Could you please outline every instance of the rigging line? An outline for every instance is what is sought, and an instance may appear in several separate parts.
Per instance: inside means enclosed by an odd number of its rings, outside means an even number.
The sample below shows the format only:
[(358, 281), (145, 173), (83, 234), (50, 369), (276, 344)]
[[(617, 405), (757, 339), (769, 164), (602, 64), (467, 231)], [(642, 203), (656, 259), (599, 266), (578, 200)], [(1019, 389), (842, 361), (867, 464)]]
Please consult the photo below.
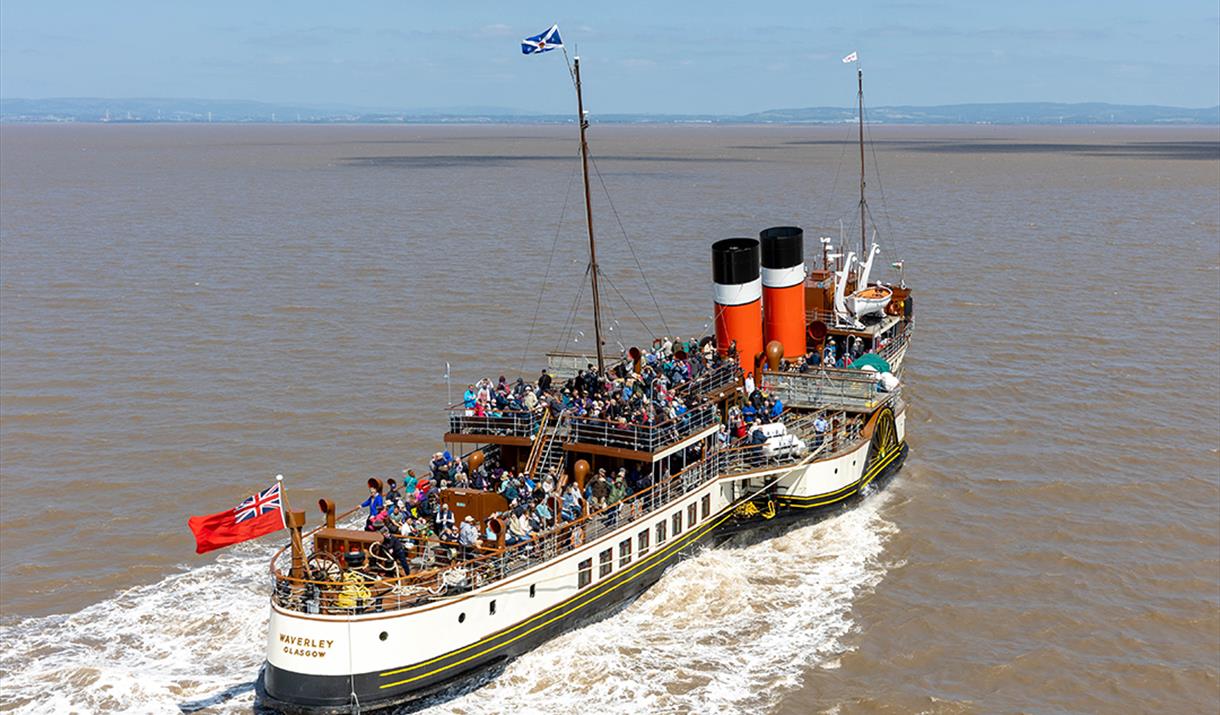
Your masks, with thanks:
[(886, 225), (887, 240), (893, 242), (895, 235), (888, 211), (888, 206), (885, 195), (876, 154), (876, 143), (873, 139), (871, 130), (866, 121), (866, 132), (868, 136), (868, 141), (874, 165), (874, 172), (878, 189), (878, 194), (881, 198), (882, 212)]
[(525, 363), (535, 330), (553, 261), (560, 236), (575, 177), (579, 164), (575, 163), (573, 167), (568, 183), (552, 246), (548, 256), (547, 264), (532, 321), (520, 365), (520, 370), (524, 371)]
[(567, 317), (557, 337), (557, 342), (554, 349), (557, 351), (563, 350), (570, 340), (575, 323), (575, 318), (579, 310), (579, 306), (583, 297), (583, 282), (578, 288), (578, 292), (574, 297), (573, 302), (569, 309)]
[(826, 208), (823, 213), (824, 216), (829, 213), (835, 200), (835, 193), (837, 189), (837, 184), (844, 161), (846, 152), (850, 142), (849, 136), (851, 127), (847, 124), (847, 134), (841, 142), (841, 152), (837, 164), (832, 186), (824, 204)]
[(603, 177), (600, 172), (596, 162), (590, 155), (590, 161), (606, 196), (609, 205), (632, 256), (636, 264), (643, 282), (666, 332), (671, 332), (666, 320), (653, 291), (636, 252), (635, 251), (611, 197)]
[(556, 345), (556, 351), (560, 351), (569, 341), (575, 326), (575, 321), (587, 282), (581, 281), (576, 295), (563, 328), (561, 331), (559, 341)]
[(602, 275), (627, 307), (629, 311), (644, 328), (648, 335), (654, 335), (652, 331), (632, 307), (608, 275), (602, 274)]
[[(620, 347), (620, 355), (626, 350), (626, 346), (622, 342), (623, 333), (619, 319), (612, 303), (606, 303), (605, 305), (610, 317), (610, 326), (607, 332), (609, 333), (606, 339), (609, 343), (611, 336), (616, 344)], [(617, 333), (615, 331), (617, 327), (619, 329)]]
[(576, 82), (575, 75), (570, 58), (569, 57), (566, 50), (566, 45), (560, 45), (560, 46), (565, 58), (565, 63), (569, 73), (570, 80), (572, 81), (575, 90)]

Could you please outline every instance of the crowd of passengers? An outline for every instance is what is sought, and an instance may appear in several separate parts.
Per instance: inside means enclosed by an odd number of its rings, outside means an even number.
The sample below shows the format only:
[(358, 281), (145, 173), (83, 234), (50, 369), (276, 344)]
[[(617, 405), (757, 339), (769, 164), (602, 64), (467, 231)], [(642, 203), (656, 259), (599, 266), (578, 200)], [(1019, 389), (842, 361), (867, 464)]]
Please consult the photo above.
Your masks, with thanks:
[[(857, 336), (850, 339), (844, 337), (841, 341), (832, 339), (827, 341), (821, 350), (814, 349), (804, 356), (800, 356), (792, 360), (785, 359), (781, 361), (780, 370), (791, 372), (807, 372), (818, 367), (833, 368), (846, 368), (868, 352), (861, 337)], [(882, 339), (877, 341), (878, 345), (877, 350), (882, 350), (887, 341)]]
[[(505, 545), (526, 542), (557, 524), (574, 521), (589, 513), (599, 512), (648, 488), (653, 483), (651, 476), (635, 467), (623, 467), (612, 473), (602, 467), (590, 476), (583, 491), (573, 480), (561, 487), (556, 473), (549, 473), (539, 479), (518, 470), (481, 465), (473, 469), (446, 451), (434, 455), (429, 476), (419, 477), (413, 469), (404, 470), (401, 483), (392, 478), (383, 483), (377, 478), (369, 479), (369, 497), (360, 505), (369, 509), (364, 529), (381, 532), (391, 543), (386, 547), (393, 551), (400, 538), (436, 539), (459, 548), (463, 557), (468, 558), (484, 543), (497, 543), (498, 535), (492, 530), (491, 518), (478, 525), (469, 515), (459, 523), (450, 507), (440, 499), (440, 490), (448, 488), (475, 488), (500, 493), (508, 505), (507, 510), (494, 515), (505, 525)], [(689, 454), (690, 460), (698, 459), (698, 454)], [(410, 568), (399, 560), (405, 572)]]
[[(413, 469), (403, 470), (402, 480), (369, 478), (369, 497), (360, 505), (368, 509), (365, 529), (383, 532), (389, 553), (409, 572), (400, 538), (432, 539), (449, 544), (468, 558), (484, 543), (498, 543), (490, 518), (480, 525), (469, 516), (460, 522), (439, 496), (444, 488), (464, 488), (500, 493), (509, 509), (496, 515), (505, 524), (505, 545), (527, 542), (557, 524), (574, 521), (586, 514), (598, 512), (650, 487), (653, 476), (632, 466), (609, 473), (602, 467), (592, 474), (582, 490), (573, 480), (563, 485), (556, 470), (536, 476), (515, 469), (481, 464), (476, 467), (447, 451), (434, 453), (423, 477)], [(590, 366), (559, 386), (544, 369), (536, 382), (483, 379), (469, 386), (462, 399), (466, 416), (493, 417), (509, 412), (538, 411), (548, 406), (554, 413), (568, 412), (577, 420), (604, 420), (617, 425), (651, 425), (682, 417), (687, 409), (680, 387), (738, 360), (734, 346), (722, 357), (709, 337), (698, 341), (662, 338), (641, 355), (640, 372), (632, 373), (626, 360), (603, 376)], [(746, 380), (747, 398), (743, 406), (731, 408), (717, 435), (720, 446), (761, 445), (767, 437), (753, 426), (779, 420), (785, 408), (781, 400)], [(688, 463), (700, 457), (698, 445), (683, 454)]]
[(463, 408), (467, 417), (498, 418), (510, 413), (536, 412), (548, 407), (553, 415), (568, 413), (580, 423), (590, 424), (599, 421), (622, 427), (656, 425), (680, 418), (689, 410), (688, 397), (683, 397), (683, 387), (735, 361), (736, 355), (720, 356), (711, 337), (687, 341), (665, 337), (655, 340), (650, 350), (642, 351), (639, 372), (634, 372), (630, 362), (625, 360), (604, 374), (598, 372), (591, 364), (563, 383), (558, 385), (544, 369), (535, 383), (528, 383), (521, 378), (511, 383), (502, 375), (497, 382), (485, 378), (469, 386), (463, 395)]
[[(583, 490), (572, 479), (566, 482), (554, 469), (537, 477), (521, 470), (481, 464), (471, 469), (470, 463), (446, 451), (434, 453), (425, 476), (418, 475), (414, 469), (404, 469), (402, 480), (370, 478), (368, 498), (360, 505), (368, 509), (365, 529), (380, 531), (392, 540), (388, 548), (394, 550), (396, 538), (434, 539), (458, 546), (467, 558), (483, 543), (496, 543), (498, 535), (492, 530), (491, 519), (477, 525), (469, 516), (459, 523), (451, 509), (439, 499), (441, 490), (448, 488), (473, 489), (500, 493), (509, 509), (497, 515), (505, 526), (505, 545), (527, 542), (557, 524), (574, 521), (589, 513), (599, 512), (649, 488), (653, 483), (652, 475), (633, 465), (608, 472), (604, 467), (591, 474)], [(756, 388), (743, 406), (730, 408), (727, 421), (721, 424), (717, 438), (722, 448), (746, 444), (761, 445), (766, 439), (761, 430), (752, 430), (753, 426), (779, 420), (784, 409), (782, 401)], [(702, 457), (697, 444), (684, 452), (682, 458), (688, 465)], [(663, 471), (660, 480), (669, 476)]]

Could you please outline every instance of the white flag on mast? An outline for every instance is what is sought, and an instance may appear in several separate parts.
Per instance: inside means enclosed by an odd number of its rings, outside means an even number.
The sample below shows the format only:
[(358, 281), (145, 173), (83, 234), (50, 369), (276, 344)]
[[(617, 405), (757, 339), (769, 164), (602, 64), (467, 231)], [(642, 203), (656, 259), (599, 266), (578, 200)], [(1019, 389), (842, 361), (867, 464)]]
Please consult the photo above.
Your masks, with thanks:
[(858, 52), (854, 51), (842, 59), (843, 64), (844, 63), (858, 62)]

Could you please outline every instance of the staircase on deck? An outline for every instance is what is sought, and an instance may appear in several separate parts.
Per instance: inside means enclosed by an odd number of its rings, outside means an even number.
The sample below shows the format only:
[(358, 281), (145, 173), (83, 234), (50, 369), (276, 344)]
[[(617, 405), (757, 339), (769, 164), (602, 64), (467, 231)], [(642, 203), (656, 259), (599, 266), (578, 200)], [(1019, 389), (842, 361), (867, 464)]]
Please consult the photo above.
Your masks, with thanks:
[(563, 444), (568, 438), (570, 431), (569, 414), (565, 412), (552, 424), (551, 414), (548, 410), (544, 415), (524, 471), (536, 480), (542, 478), (553, 469), (558, 477), (561, 475), (564, 458)]

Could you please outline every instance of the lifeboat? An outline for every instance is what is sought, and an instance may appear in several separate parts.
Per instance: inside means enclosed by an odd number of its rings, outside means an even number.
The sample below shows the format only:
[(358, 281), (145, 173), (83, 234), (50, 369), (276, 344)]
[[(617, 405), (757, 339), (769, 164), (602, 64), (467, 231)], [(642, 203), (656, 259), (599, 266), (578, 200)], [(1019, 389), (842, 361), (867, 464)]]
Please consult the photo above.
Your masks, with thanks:
[(847, 298), (846, 303), (848, 309), (857, 319), (872, 314), (883, 315), (892, 298), (892, 292), (890, 288), (878, 285), (874, 285), (857, 291)]

